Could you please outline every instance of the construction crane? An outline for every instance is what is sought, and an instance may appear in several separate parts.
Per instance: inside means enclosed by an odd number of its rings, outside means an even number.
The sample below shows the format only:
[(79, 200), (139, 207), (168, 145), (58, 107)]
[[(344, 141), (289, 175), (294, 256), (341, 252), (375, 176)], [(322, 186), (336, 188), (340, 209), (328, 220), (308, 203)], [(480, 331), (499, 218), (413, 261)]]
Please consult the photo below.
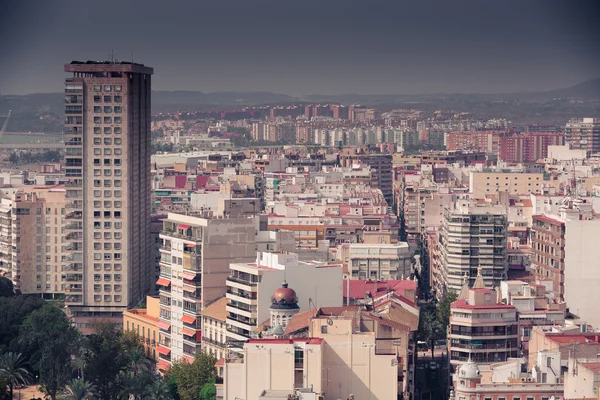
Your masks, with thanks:
[[(12, 110), (9, 110), (7, 115), (5, 116), (5, 120), (2, 126), (2, 128), (0, 128), (0, 144), (2, 141), (3, 135), (6, 130), (6, 129), (12, 113)], [(0, 117), (2, 117), (1, 115)]]

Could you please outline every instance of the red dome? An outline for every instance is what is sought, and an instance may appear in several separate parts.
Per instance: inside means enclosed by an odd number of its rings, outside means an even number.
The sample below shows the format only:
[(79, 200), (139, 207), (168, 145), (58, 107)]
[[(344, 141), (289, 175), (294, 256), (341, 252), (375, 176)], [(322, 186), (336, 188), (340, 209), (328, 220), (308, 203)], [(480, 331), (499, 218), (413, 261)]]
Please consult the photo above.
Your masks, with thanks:
[(284, 282), (281, 288), (279, 288), (273, 293), (272, 300), (278, 303), (283, 300), (288, 303), (297, 302), (297, 297), (296, 293), (292, 288), (288, 288), (288, 284)]

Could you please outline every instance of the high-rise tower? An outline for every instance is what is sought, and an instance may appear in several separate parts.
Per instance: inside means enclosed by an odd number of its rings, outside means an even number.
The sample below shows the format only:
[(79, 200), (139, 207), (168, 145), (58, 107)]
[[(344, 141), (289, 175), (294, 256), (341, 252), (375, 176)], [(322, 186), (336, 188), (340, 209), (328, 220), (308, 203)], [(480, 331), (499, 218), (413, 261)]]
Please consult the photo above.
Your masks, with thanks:
[(151, 77), (153, 69), (140, 64), (124, 62), (73, 62), (65, 66), (65, 71), (73, 74), (65, 82), (65, 129), (67, 192), (68, 203), (65, 231), (70, 253), (64, 257), (64, 269), (69, 270), (73, 281), (67, 282), (65, 301), (78, 327), (84, 331), (94, 319), (120, 319), (122, 311), (142, 300), (154, 282), (150, 229), (151, 218), (150, 188), (151, 180), (150, 169)]

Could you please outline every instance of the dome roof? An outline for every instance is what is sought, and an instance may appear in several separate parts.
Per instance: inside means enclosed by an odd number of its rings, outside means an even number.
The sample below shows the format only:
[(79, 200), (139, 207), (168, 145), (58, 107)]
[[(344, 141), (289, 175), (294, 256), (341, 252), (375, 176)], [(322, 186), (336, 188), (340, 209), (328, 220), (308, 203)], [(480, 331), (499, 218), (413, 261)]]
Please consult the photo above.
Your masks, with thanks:
[(469, 361), (465, 363), (460, 366), (458, 374), (459, 374), (459, 378), (470, 379), (475, 379), (480, 378), (480, 373), (478, 365), (469, 359)]
[(283, 282), (282, 287), (277, 289), (274, 293), (272, 297), (272, 302), (277, 303), (285, 302), (286, 303), (297, 303), (297, 297), (296, 293), (293, 289), (289, 288), (287, 282)]
[(278, 324), (272, 329), (271, 334), (274, 335), (279, 336), (284, 335), (284, 331), (283, 327), (279, 324)]

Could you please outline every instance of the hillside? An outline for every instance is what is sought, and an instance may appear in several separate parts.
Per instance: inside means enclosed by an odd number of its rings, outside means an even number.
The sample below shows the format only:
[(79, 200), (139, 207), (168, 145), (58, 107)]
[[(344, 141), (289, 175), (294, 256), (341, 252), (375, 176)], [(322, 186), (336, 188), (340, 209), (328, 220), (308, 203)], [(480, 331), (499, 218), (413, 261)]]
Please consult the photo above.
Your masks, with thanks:
[[(288, 95), (265, 92), (223, 92), (207, 93), (195, 91), (153, 91), (153, 113), (166, 112), (217, 109), (233, 109), (247, 106), (301, 102), (337, 102), (345, 104), (362, 104), (386, 110), (397, 108), (413, 108), (428, 111), (438, 109), (448, 109), (473, 112), (480, 117), (505, 117), (514, 121), (527, 120), (535, 121), (548, 119), (548, 123), (559, 121), (574, 115), (584, 115), (597, 116), (600, 111), (600, 78), (583, 82), (572, 87), (536, 93), (486, 94), (376, 95), (347, 94), (343, 95), (312, 95), (301, 98), (295, 98)], [(10, 110), (14, 111), (8, 126), (8, 131), (57, 132), (62, 130), (63, 116), (63, 96), (60, 92), (28, 95), (0, 95), (0, 125), (4, 120), (3, 116)], [(582, 101), (573, 102), (573, 99)]]

